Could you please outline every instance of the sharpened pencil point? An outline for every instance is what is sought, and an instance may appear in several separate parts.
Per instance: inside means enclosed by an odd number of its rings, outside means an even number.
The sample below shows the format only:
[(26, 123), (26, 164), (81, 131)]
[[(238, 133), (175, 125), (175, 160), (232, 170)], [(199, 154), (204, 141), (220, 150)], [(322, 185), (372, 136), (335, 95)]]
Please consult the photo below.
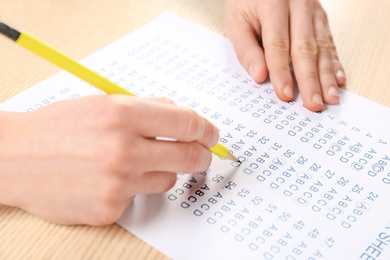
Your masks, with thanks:
[(239, 163), (241, 166), (242, 162), (240, 160), (231, 153), (229, 151), (228, 157), (227, 155), (226, 159)]

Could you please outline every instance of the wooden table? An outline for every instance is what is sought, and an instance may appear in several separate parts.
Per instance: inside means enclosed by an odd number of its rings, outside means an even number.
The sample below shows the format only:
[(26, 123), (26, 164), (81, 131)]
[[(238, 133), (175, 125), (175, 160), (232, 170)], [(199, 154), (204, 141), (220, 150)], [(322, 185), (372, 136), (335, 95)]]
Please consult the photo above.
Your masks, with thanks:
[[(48, 42), (76, 59), (82, 59), (154, 18), (165, 11), (170, 11), (223, 34), (223, 0), (119, 0), (112, 1), (104, 0), (78, 0), (56, 1), (49, 0), (31, 1), (0, 0), (0, 19), (16, 28), (22, 29)], [(104, 227), (72, 226), (62, 226), (46, 222), (18, 209), (0, 206), (0, 259), (150, 259), (167, 259), (163, 254), (115, 224)], [(328, 13), (333, 34), (340, 56), (349, 78), (346, 89), (386, 106), (390, 108), (390, 31), (388, 26), (390, 22), (390, 1), (344, 0), (336, 1), (324, 0), (323, 4)], [(60, 70), (4, 38), (0, 37), (0, 101), (4, 101), (59, 71)]]

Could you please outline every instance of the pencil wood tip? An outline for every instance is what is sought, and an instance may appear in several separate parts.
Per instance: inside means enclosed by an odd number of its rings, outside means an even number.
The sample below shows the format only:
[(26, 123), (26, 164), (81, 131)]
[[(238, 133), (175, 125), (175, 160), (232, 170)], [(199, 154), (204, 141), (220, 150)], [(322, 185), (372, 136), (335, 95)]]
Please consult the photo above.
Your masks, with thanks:
[(239, 163), (241, 166), (242, 162), (240, 160), (231, 153), (229, 151), (228, 157), (227, 155), (226, 159)]

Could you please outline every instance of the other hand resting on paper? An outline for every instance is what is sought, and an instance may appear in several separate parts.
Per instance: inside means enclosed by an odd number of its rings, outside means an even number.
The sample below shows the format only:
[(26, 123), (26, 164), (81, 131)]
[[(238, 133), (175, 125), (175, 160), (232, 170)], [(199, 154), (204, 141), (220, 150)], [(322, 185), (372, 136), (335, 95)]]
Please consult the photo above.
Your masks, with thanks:
[(313, 111), (321, 111), (324, 106), (323, 102), (330, 104), (339, 103), (338, 85), (343, 85), (346, 81), (344, 70), (339, 60), (329, 27), (326, 13), (318, 0), (225, 0), (225, 22), (226, 32), (236, 51), (239, 61), (257, 83), (265, 81), (268, 75), (279, 98), (284, 101), (291, 101), (293, 97), (293, 82), (290, 70), (290, 58), (291, 58), (297, 82), (305, 107)]
[[(61, 101), (33, 112), (25, 113), (0, 112), (1, 131), (0, 154), (0, 203), (21, 208), (37, 216), (50, 221), (63, 224), (78, 224), (103, 225), (115, 222), (131, 202), (136, 194), (164, 193), (176, 183), (176, 172), (194, 172), (207, 170), (211, 161), (211, 154), (208, 148), (215, 146), (219, 138), (218, 129), (205, 119), (199, 116), (192, 110), (175, 106), (169, 101), (162, 99), (144, 99), (118, 95), (92, 96), (70, 101)], [(156, 136), (170, 137), (179, 140), (174, 142), (155, 140)]]

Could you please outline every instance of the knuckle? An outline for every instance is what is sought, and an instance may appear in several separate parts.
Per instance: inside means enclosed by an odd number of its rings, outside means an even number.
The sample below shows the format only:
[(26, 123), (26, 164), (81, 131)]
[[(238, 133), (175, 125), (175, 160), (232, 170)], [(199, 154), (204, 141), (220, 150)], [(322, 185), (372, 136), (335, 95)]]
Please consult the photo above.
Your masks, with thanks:
[[(129, 120), (133, 120), (137, 118), (134, 118), (134, 117), (136, 113), (131, 113), (132, 110), (133, 112), (136, 108), (137, 110), (137, 105), (129, 99), (124, 100), (125, 98), (120, 96), (116, 96), (114, 95), (109, 97), (107, 103), (104, 107), (103, 111), (101, 111), (101, 116), (105, 121), (106, 119), (107, 123), (112, 125), (113, 126), (120, 126), (124, 124), (124, 122), (129, 122)], [(126, 120), (123, 119), (126, 118)]]
[(290, 46), (289, 39), (287, 38), (273, 38), (270, 42), (269, 48), (270, 47), (272, 51), (276, 51), (284, 55), (288, 55), (290, 51)]
[(327, 36), (329, 40), (331, 43), (331, 45), (332, 43), (334, 47), (335, 46), (334, 43), (334, 38), (332, 34), (328, 29), (327, 31)]
[(333, 78), (335, 77), (334, 74), (334, 69), (330, 67), (328, 68), (323, 69), (320, 73), (323, 78), (325, 76)]
[(334, 77), (334, 65), (332, 61), (330, 61), (325, 64), (327, 65), (322, 66), (319, 72), (321, 76), (329, 76)]
[(158, 99), (163, 103), (174, 105), (175, 105), (174, 101), (171, 99), (167, 97), (162, 97)]
[(336, 62), (334, 61), (341, 62), (338, 60), (340, 60), (337, 52), (336, 49), (332, 52), (333, 61)]
[[(219, 136), (219, 132), (215, 126), (214, 126), (206, 120), (204, 120), (204, 125), (203, 130), (204, 128), (202, 139), (202, 144), (207, 145), (205, 146), (210, 147), (214, 145), (218, 142)], [(217, 133), (217, 138), (215, 134), (215, 133)]]
[(275, 74), (277, 73), (279, 75), (286, 75), (291, 73), (290, 64), (286, 63), (279, 63), (273, 68), (272, 72), (270, 68), (270, 72), (271, 74)]
[(333, 67), (335, 70), (339, 70), (343, 68), (342, 67), (340, 60), (337, 58), (333, 57), (332, 64), (333, 62)]
[(119, 196), (122, 185), (120, 180), (111, 178), (105, 181), (104, 184), (97, 189), (96, 198), (93, 209), (88, 212), (86, 217), (87, 223), (91, 225), (96, 226), (108, 225), (113, 223), (119, 218), (122, 211), (118, 205), (121, 198)]
[(119, 114), (123, 111), (124, 107), (124, 104), (122, 102), (121, 103), (117, 97), (110, 97), (110, 98), (107, 105), (107, 109), (108, 113), (113, 114)]
[(127, 168), (127, 165), (137, 165), (133, 163), (135, 159), (136, 155), (135, 149), (129, 149), (128, 140), (124, 137), (119, 134), (116, 136), (111, 138), (111, 139), (106, 146), (106, 148), (100, 155), (100, 162), (102, 166), (102, 170), (109, 174), (117, 174), (122, 173), (123, 169)]
[(319, 78), (318, 73), (313, 71), (314, 72), (306, 72), (305, 76), (304, 74), (304, 79), (308, 81), (313, 81), (318, 82)]
[(337, 52), (336, 45), (332, 42), (334, 41), (330, 41), (329, 43), (328, 41), (328, 47), (332, 53), (336, 53)]
[(303, 56), (312, 57), (310, 58), (316, 57), (318, 53), (318, 49), (316, 41), (314, 39), (310, 40), (311, 39), (307, 39), (302, 41), (297, 45), (297, 47), (295, 50), (294, 54), (298, 56)]
[(186, 166), (187, 166), (185, 170), (188, 172), (191, 172), (199, 168), (199, 166), (201, 163), (201, 153), (199, 147), (195, 145), (192, 145), (187, 148), (187, 154), (186, 158), (187, 158), (186, 162)]
[[(200, 117), (196, 114), (196, 112), (190, 109), (185, 108), (183, 109), (184, 113), (184, 126), (185, 124), (184, 131), (184, 136), (189, 137), (194, 137), (195, 135), (195, 139), (196, 139), (200, 138), (197, 136), (199, 133), (201, 129), (200, 128), (202, 124), (201, 123)], [(194, 139), (194, 138), (190, 138), (190, 139)]]
[(335, 48), (334, 44), (331, 44), (328, 40), (324, 39), (317, 39), (316, 42), (317, 42), (318, 54), (322, 54), (331, 55), (331, 54), (335, 49)]

